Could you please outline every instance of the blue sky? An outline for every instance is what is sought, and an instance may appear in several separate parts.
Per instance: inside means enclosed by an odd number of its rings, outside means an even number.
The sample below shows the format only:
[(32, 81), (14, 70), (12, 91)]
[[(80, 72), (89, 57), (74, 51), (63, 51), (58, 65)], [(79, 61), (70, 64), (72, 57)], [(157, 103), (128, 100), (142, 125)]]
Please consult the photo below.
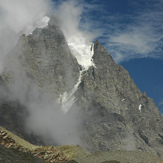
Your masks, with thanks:
[(103, 0), (99, 1), (95, 0), (90, 1), (88, 1), (88, 7), (85, 13), (85, 19), (90, 22), (92, 28), (100, 33), (101, 32), (100, 38), (99, 39), (105, 46), (109, 51), (114, 58), (117, 63), (135, 58), (151, 57), (154, 58), (163, 58), (160, 54), (162, 51), (161, 45), (163, 41), (162, 32), (163, 34), (163, 23), (162, 25), (163, 17), (163, 11), (162, 13), (163, 5), (163, 1), (155, 0), (137, 0), (136, 2), (133, 0), (122, 0), (124, 1), (116, 0), (113, 1), (109, 0)]
[(121, 65), (127, 69), (132, 79), (134, 79), (135, 82), (139, 88), (142, 92), (146, 92), (147, 96), (153, 98), (159, 109), (162, 114), (163, 114), (163, 75), (163, 60), (147, 58), (144, 58), (140, 59), (134, 59), (126, 62), (122, 62)]
[(115, 1), (107, 0), (103, 0), (99, 1), (98, 0), (94, 1), (86, 1), (89, 3), (98, 4), (102, 8), (96, 12), (97, 16), (93, 21), (95, 21), (98, 16), (97, 23), (97, 28), (101, 29), (103, 27), (104, 34), (99, 39), (116, 61), (127, 69), (137, 85), (141, 90), (142, 92), (146, 92), (147, 96), (152, 97), (163, 114), (163, 49), (163, 1), (159, 0), (136, 0), (138, 1), (130, 0), (113, 0)]
[[(163, 0), (108, 0), (81, 0), (75, 3), (75, 11), (80, 10), (80, 12), (76, 12), (80, 18), (80, 29), (90, 34), (94, 35), (93, 40), (98, 39), (104, 46), (112, 56), (117, 63), (122, 65), (127, 69), (137, 85), (143, 93), (145, 91), (148, 96), (154, 99), (162, 114), (163, 114), (163, 74), (162, 76), (163, 68), (163, 4)], [(60, 1), (55, 1), (56, 2), (62, 2)]]

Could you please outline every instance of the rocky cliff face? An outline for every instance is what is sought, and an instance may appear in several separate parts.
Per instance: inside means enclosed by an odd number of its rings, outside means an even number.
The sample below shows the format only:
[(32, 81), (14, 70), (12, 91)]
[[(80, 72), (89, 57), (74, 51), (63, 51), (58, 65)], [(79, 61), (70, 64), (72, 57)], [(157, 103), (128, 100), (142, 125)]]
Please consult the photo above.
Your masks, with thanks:
[(85, 117), (84, 126), (83, 130), (85, 131), (83, 135), (84, 139), (89, 146), (90, 150), (101, 150), (103, 151), (120, 149), (131, 150), (143, 150), (155, 153), (162, 156), (162, 133), (163, 135), (162, 118), (157, 107), (151, 98), (148, 97), (139, 90), (133, 81), (130, 77), (127, 71), (121, 65), (116, 65), (111, 56), (97, 40), (94, 46), (94, 54), (93, 59), (96, 67), (90, 67), (88, 71), (83, 73), (82, 81), (76, 94), (77, 99), (77, 105), (80, 106), (83, 113)]
[(79, 75), (79, 66), (76, 60), (71, 53), (68, 46), (64, 36), (58, 25), (58, 21), (53, 17), (52, 17), (49, 24), (46, 28), (38, 28), (33, 31), (33, 33), (27, 36), (26, 35), (22, 35), (18, 42), (16, 46), (11, 52), (7, 60), (6, 67), (6, 71), (9, 71), (12, 78), (16, 77), (23, 76), (28, 83), (34, 83), (41, 88), (44, 88), (49, 91), (57, 95), (64, 94), (62, 93), (66, 90), (72, 89), (77, 82)]
[[(15, 77), (20, 76), (30, 85), (34, 84), (38, 86), (40, 90), (49, 92), (61, 99), (64, 92), (73, 93), (74, 103), (69, 111), (70, 113), (75, 111), (81, 114), (84, 119), (80, 127), (79, 132), (83, 143), (81, 144), (91, 151), (96, 151), (100, 150), (104, 151), (121, 149), (130, 150), (138, 150), (147, 151), (163, 157), (163, 128), (162, 124), (163, 120), (156, 105), (152, 99), (141, 93), (125, 69), (121, 66), (116, 64), (110, 55), (102, 45), (97, 41), (95, 42), (93, 60), (95, 66), (89, 67), (88, 71), (82, 71), (81, 81), (79, 81), (80, 74), (79, 69), (80, 65), (78, 65), (77, 61), (73, 56), (70, 51), (62, 32), (57, 24), (57, 21), (53, 18), (49, 23), (48, 27), (41, 29), (36, 29), (33, 34), (27, 36), (23, 35), (20, 39), (15, 49), (11, 52), (12, 54), (6, 64), (6, 69), (2, 77), (2, 83), (6, 83), (6, 85), (10, 85)], [(2, 112), (1, 117), (13, 117), (8, 113)], [(77, 90), (71, 91), (78, 82), (80, 83)], [(10, 123), (10, 127), (14, 130), (15, 126)], [(3, 108), (3, 102), (2, 100), (0, 108)], [(15, 118), (13, 124), (15, 124), (17, 120)], [(15, 108), (20, 108), (18, 104)], [(9, 122), (11, 118), (7, 118)], [(66, 100), (69, 101), (70, 97)], [(17, 131), (19, 134), (20, 130)]]
[(24, 126), (26, 119), (29, 114), (27, 106), (30, 100), (34, 101), (39, 99), (39, 96), (44, 96), (44, 94), (52, 95), (51, 99), (54, 101), (61, 100), (63, 94), (70, 91), (78, 81), (79, 75), (79, 66), (75, 58), (71, 53), (68, 46), (64, 36), (62, 32), (59, 28), (57, 20), (53, 16), (48, 24), (50, 25), (45, 28), (38, 28), (31, 34), (27, 36), (26, 35), (22, 35), (14, 49), (13, 48), (6, 60), (4, 71), (0, 78), (1, 86), (0, 92), (1, 96), (0, 107), (0, 124), (9, 130), (15, 133), (24, 138), (32, 143), (36, 143), (41, 142), (36, 137), (32, 135), (32, 137), (27, 134)]

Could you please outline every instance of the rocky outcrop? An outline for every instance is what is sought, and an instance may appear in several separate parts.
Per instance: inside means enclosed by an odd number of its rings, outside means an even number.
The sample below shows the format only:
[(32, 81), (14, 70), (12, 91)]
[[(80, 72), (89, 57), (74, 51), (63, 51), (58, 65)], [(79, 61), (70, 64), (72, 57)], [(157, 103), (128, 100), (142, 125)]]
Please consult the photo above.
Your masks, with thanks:
[(36, 149), (30, 153), (34, 154), (33, 155), (46, 161), (47, 162), (55, 163), (56, 162), (63, 162), (67, 161), (67, 160), (63, 153), (55, 148), (56, 147), (49, 146), (51, 147), (47, 147), (47, 149), (43, 148), (44, 147)]

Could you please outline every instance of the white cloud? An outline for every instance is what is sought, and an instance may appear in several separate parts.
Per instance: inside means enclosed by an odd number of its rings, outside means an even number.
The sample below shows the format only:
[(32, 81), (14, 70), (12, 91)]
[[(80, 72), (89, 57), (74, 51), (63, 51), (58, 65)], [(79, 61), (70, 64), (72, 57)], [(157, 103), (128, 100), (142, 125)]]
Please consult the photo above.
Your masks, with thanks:
[(79, 126), (78, 126), (81, 122), (79, 117), (76, 112), (73, 112), (66, 114), (62, 111), (61, 106), (57, 100), (56, 99), (54, 94), (50, 94), (50, 93), (44, 90), (40, 90), (36, 85), (28, 85), (26, 78), (22, 73), (21, 76), (15, 76), (16, 80), (9, 86), (7, 90), (5, 88), (1, 87), (0, 86), (0, 91), (1, 99), (7, 100), (10, 101), (19, 101), (19, 105), (23, 106), (25, 112), (27, 113), (26, 117), (23, 117), (24, 119), (25, 124), (21, 124), (23, 125), (21, 126), (25, 128), (27, 133), (35, 135), (41, 137), (45, 144), (50, 145), (72, 145), (81, 144), (80, 138), (78, 134), (77, 130)]
[[(62, 30), (66, 38), (66, 40), (69, 46), (72, 53), (77, 59), (78, 63), (84, 67), (86, 69), (93, 64), (91, 60), (93, 53), (89, 50), (91, 49), (91, 45), (95, 36), (94, 35), (94, 34), (88, 31), (87, 32), (87, 28), (83, 29), (80, 28), (82, 15), (83, 13), (84, 3), (82, 3), (72, 0), (68, 0), (70, 1), (63, 2), (58, 8), (55, 13), (55, 17), (56, 15), (60, 21), (61, 26), (61, 30)], [(87, 22), (85, 22), (84, 25), (86, 27), (88, 26)]]
[[(118, 63), (125, 60), (129, 60), (135, 58), (151, 57), (151, 53), (155, 51), (156, 45), (156, 43), (160, 38), (155, 35), (154, 31), (150, 28), (147, 29), (146, 27), (142, 25), (140, 28), (140, 26), (129, 29), (127, 29), (124, 31), (120, 31), (119, 33), (111, 35), (108, 40), (108, 48), (113, 55), (114, 58)], [(117, 57), (120, 59), (116, 60), (117, 56), (121, 56), (122, 57)], [(150, 36), (149, 34), (150, 32)]]
[[(7, 0), (0, 0), (0, 7), (2, 10), (2, 15), (1, 17), (3, 20), (3, 23), (1, 27), (9, 27), (17, 33), (21, 31), (24, 27), (30, 24), (33, 25), (35, 21), (40, 18), (47, 13), (50, 7), (49, 8), (49, 3), (46, 3), (49, 1), (41, 0), (37, 0), (33, 1), (31, 0), (26, 1), (18, 0), (13, 0), (15, 1), (10, 0), (6, 1)], [(3, 18), (2, 17), (3, 15)]]
[[(163, 53), (160, 49), (160, 39), (162, 38), (163, 34), (162, 29), (163, 31), (163, 27), (161, 24), (160, 15), (162, 15), (163, 16), (161, 12), (154, 13), (148, 12), (150, 13), (142, 13), (142, 15), (137, 17), (134, 21), (130, 24), (125, 25), (125, 29), (121, 30), (117, 30), (117, 28), (115, 28), (115, 32), (109, 35), (108, 42), (107, 46), (114, 58), (116, 58), (117, 55), (121, 55), (120, 60), (116, 60), (118, 63), (123, 61), (132, 59), (137, 58), (149, 57), (156, 58), (163, 58), (158, 52)], [(151, 14), (155, 14), (155, 18), (151, 18)]]
[(1, 37), (0, 44), (0, 50), (1, 48), (0, 57), (0, 70), (1, 72), (3, 68), (3, 64), (5, 56), (6, 56), (16, 43), (19, 37), (22, 33), (28, 33), (32, 32), (33, 29), (36, 24), (46, 13), (50, 12), (51, 9), (50, 4), (51, 4), (50, 0), (30, 0), (26, 1), (18, 0), (0, 0), (0, 39)]
[(79, 31), (79, 25), (80, 21), (83, 8), (83, 6), (81, 3), (79, 6), (79, 3), (73, 0), (70, 0), (62, 3), (61, 4), (58, 9), (55, 13), (55, 16), (57, 16), (61, 22), (61, 28), (63, 31), (67, 39), (70, 39), (71, 36), (75, 34)]
[(136, 33), (132, 32), (134, 33), (124, 33), (118, 36), (116, 36), (110, 39), (109, 41), (111, 41), (111, 42), (119, 44), (121, 47), (121, 45), (126, 47), (126, 49), (133, 50), (131, 49), (135, 49), (135, 52), (140, 53), (147, 53), (152, 50), (151, 49), (151, 48), (145, 40), (145, 38), (144, 34), (140, 33)]
[[(100, 32), (101, 32), (101, 37), (98, 38), (101, 43), (105, 46), (108, 51), (113, 57), (117, 63), (136, 58), (150, 57), (155, 58), (163, 58), (162, 42), (160, 40), (163, 36), (163, 27), (162, 20), (163, 14), (162, 10), (163, 4), (161, 0), (155, 1), (151, 0), (149, 1), (142, 1), (145, 3), (141, 3), (141, 1), (130, 1), (129, 5), (134, 11), (129, 14), (119, 14), (114, 12), (106, 11), (104, 6), (100, 5), (100, 10), (93, 15), (92, 14), (87, 18), (91, 24), (90, 26)], [(94, 16), (95, 15), (101, 19), (96, 19)], [(144, 4), (144, 6), (141, 5)]]
[[(66, 114), (62, 112), (60, 104), (57, 102), (58, 98), (45, 91), (40, 91), (40, 89), (35, 86), (28, 84), (25, 74), (20, 72), (20, 75), (15, 68), (16, 73), (13, 75), (14, 79), (8, 91), (0, 89), (1, 98), (3, 97), (8, 99), (12, 101), (19, 101), (22, 105), (26, 107), (29, 115), (26, 119), (26, 126), (29, 132), (29, 133), (33, 133), (42, 137), (46, 143), (55, 143), (59, 145), (72, 144), (80, 144), (80, 139), (77, 132), (77, 128), (80, 120), (76, 114), (70, 113)], [(30, 0), (26, 1), (20, 0), (0, 0), (0, 8), (3, 10), (0, 10), (0, 38), (4, 38), (0, 40), (0, 47), (1, 51), (0, 56), (0, 65), (3, 69), (3, 61), (9, 51), (13, 48), (17, 41), (19, 37), (22, 33), (30, 33), (36, 26), (38, 21), (42, 19), (45, 14), (51, 10), (51, 8), (49, 0)], [(75, 49), (80, 52), (84, 52), (83, 55), (87, 55), (87, 50), (90, 46), (93, 35), (84, 31), (80, 29), (80, 23), (83, 7), (81, 3), (78, 3), (72, 0), (65, 2), (61, 3), (60, 6), (53, 6), (54, 14), (60, 21), (61, 28), (64, 33), (67, 40), (68, 44), (74, 43)]]

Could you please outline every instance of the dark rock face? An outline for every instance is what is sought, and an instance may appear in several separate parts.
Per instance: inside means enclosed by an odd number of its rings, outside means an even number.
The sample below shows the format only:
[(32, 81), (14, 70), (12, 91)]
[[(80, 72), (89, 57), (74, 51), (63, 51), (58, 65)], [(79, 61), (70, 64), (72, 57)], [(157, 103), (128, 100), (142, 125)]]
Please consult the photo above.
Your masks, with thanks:
[(88, 144), (87, 148), (93, 151), (102, 150), (102, 151), (122, 149), (129, 150), (142, 150), (154, 153), (163, 156), (162, 136), (163, 132), (162, 122), (162, 118), (157, 107), (152, 99), (141, 93), (141, 92), (130, 77), (127, 71), (120, 65), (116, 65), (111, 56), (98, 41), (96, 41), (94, 47), (95, 52), (93, 58), (96, 67), (90, 67), (88, 71), (83, 74), (82, 82), (81, 83), (76, 94), (78, 107), (82, 110), (84, 117), (85, 117), (83, 131), (83, 138), (87, 145)]
[[(141, 93), (125, 69), (121, 66), (116, 64), (110, 55), (102, 45), (96, 40), (94, 47), (94, 53), (93, 60), (96, 67), (90, 67), (88, 70), (83, 72), (81, 82), (77, 90), (74, 94), (77, 100), (70, 111), (76, 111), (83, 115), (83, 123), (80, 128), (79, 132), (84, 146), (91, 151), (104, 151), (121, 149), (130, 150), (141, 150), (153, 153), (163, 157), (163, 129), (162, 124), (163, 120), (156, 105), (152, 99)], [(23, 35), (20, 39), (17, 45), (10, 56), (6, 64), (7, 66), (4, 74), (2, 78), (4, 82), (10, 85), (15, 77), (22, 77), (24, 81), (30, 85), (35, 84), (44, 91), (45, 90), (50, 92), (58, 97), (66, 91), (68, 92), (77, 83), (79, 76), (79, 66), (76, 60), (71, 54), (62, 32), (56, 24), (56, 20), (52, 18), (47, 28), (39, 29), (35, 30), (32, 35), (27, 36)], [(7, 118), (6, 122), (12, 120), (12, 114), (7, 114)], [(18, 110), (20, 109), (19, 105), (10, 103)], [(5, 117), (6, 113), (1, 109), (1, 116)], [(9, 110), (13, 108), (12, 105), (5, 105)], [(14, 121), (15, 127), (21, 127), (15, 122)], [(0, 109), (4, 108), (3, 103), (1, 103)], [(1, 125), (4, 121), (0, 121)], [(18, 133), (22, 130), (18, 129)], [(11, 125), (13, 123), (7, 122)]]

